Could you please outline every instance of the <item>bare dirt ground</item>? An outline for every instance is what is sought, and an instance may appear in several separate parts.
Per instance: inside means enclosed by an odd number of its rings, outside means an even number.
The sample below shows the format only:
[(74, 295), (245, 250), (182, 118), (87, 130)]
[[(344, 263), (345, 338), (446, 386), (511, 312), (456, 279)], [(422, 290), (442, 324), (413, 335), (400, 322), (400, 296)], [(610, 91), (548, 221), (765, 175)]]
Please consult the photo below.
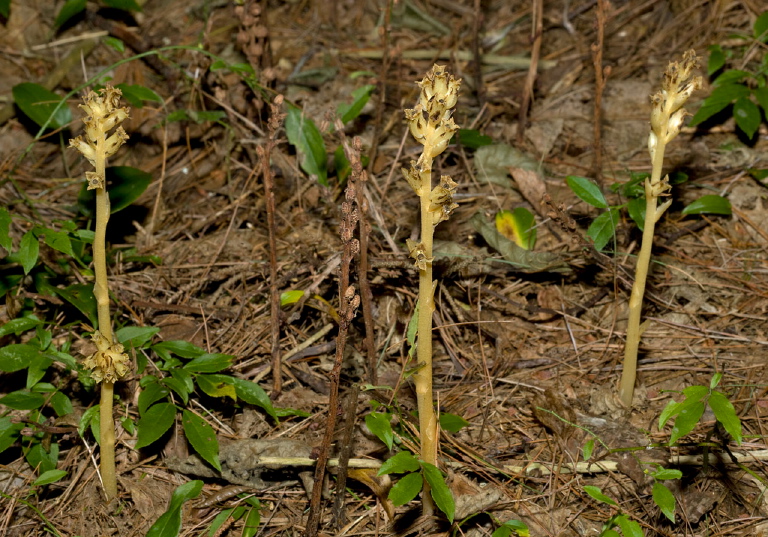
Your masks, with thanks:
[[(346, 442), (354, 459), (384, 460), (391, 454), (363, 425), (373, 399), (392, 403), (400, 412), (400, 431), (416, 433), (408, 418), (415, 407), (406, 334), (419, 282), (404, 240), (418, 237), (418, 201), (399, 172), (420, 152), (406, 131), (402, 109), (414, 107), (417, 81), (436, 62), (464, 81), (454, 121), (515, 149), (543, 169), (532, 177), (506, 161), (496, 173), (479, 165), (476, 150), (455, 143), (436, 161), (436, 170), (457, 181), (459, 209), (437, 228), (435, 342), (435, 388), (441, 411), (463, 416), (470, 424), (457, 433), (442, 432), (440, 458), (460, 507), (456, 525), (412, 523), (418, 503), (396, 509), (394, 525), (369, 481), (348, 479), (341, 511), (332, 510), (333, 471), (319, 529), (323, 535), (491, 534), (501, 521), (522, 520), (534, 536), (594, 536), (619, 509), (593, 500), (582, 487), (599, 486), (649, 536), (765, 535), (768, 518), (765, 463), (757, 457), (766, 447), (768, 309), (766, 189), (745, 170), (768, 166), (765, 123), (752, 145), (738, 138), (732, 119), (708, 129), (687, 129), (669, 146), (664, 170), (686, 172), (691, 180), (673, 190), (674, 203), (659, 225), (644, 312), (650, 324), (642, 338), (635, 402), (630, 412), (615, 397), (624, 346), (627, 304), (641, 232), (623, 212), (615, 247), (598, 257), (580, 237), (599, 212), (579, 200), (564, 184), (567, 174), (599, 178), (611, 203), (623, 203), (608, 186), (651, 168), (647, 150), (649, 95), (656, 92), (666, 65), (692, 47), (705, 61), (709, 44), (736, 45), (733, 34), (750, 34), (761, 3), (681, 0), (607, 3), (601, 27), (595, 1), (544, 2), (539, 34), (535, 30), (536, 2), (408, 0), (393, 5), (371, 0), (261, 2), (259, 17), (237, 16), (232, 2), (156, 0), (133, 16), (89, 2), (86, 13), (56, 31), (53, 22), (63, 2), (11, 2), (11, 17), (0, 26), (0, 95), (7, 110), (0, 126), (0, 198), (14, 215), (14, 241), (33, 225), (71, 219), (89, 225), (74, 209), (86, 167), (79, 156), (59, 144), (57, 135), (32, 143), (36, 130), (13, 105), (10, 88), (22, 82), (42, 82), (58, 69), (52, 89), (61, 96), (109, 65), (112, 82), (145, 85), (165, 100), (134, 109), (126, 128), (131, 140), (109, 164), (133, 166), (151, 174), (154, 181), (136, 203), (110, 221), (111, 283), (116, 325), (159, 326), (158, 340), (187, 340), (211, 352), (235, 355), (231, 375), (260, 382), (278, 407), (306, 412), (274, 422), (257, 409), (195, 395), (189, 405), (205, 409), (223, 444), (242, 438), (293, 439), (317, 449), (331, 412), (339, 413), (332, 458)], [(59, 468), (69, 472), (66, 479), (27, 497), (34, 474), (15, 446), (0, 455), (3, 471), (19, 478), (4, 478), (0, 530), (5, 535), (142, 536), (167, 507), (172, 490), (193, 477), (170, 469), (168, 461), (189, 453), (180, 425), (161, 445), (135, 451), (136, 437), (118, 430), (119, 508), (103, 509), (91, 438), (59, 434)], [(365, 83), (377, 86), (369, 103), (345, 131), (361, 138), (367, 166), (369, 284), (376, 383), (392, 389), (363, 390), (351, 405), (351, 385), (371, 380), (362, 314), (351, 325), (341, 374), (341, 406), (328, 409), (339, 307), (340, 222), (343, 187), (333, 171), (325, 187), (300, 169), (300, 158), (281, 132), (270, 162), (275, 184), (277, 282), (271, 282), (266, 204), (259, 148), (265, 145), (269, 107), (263, 96), (283, 95), (327, 132), (337, 106)], [(739, 446), (716, 432), (711, 414), (675, 448), (663, 447), (670, 433), (656, 424), (674, 389), (708, 384), (717, 371), (745, 429)], [(537, 251), (557, 261), (537, 268), (510, 265), (485, 241), (473, 221), (492, 222), (496, 211), (525, 206), (537, 216)], [(262, 507), (259, 535), (303, 535), (309, 498), (301, 484), (272, 485), (256, 493)], [(38, 316), (66, 324), (79, 315), (22, 280), (9, 294), (0, 322), (12, 319), (14, 298), (33, 299)], [(667, 483), (677, 498), (676, 524), (667, 520), (651, 498), (652, 480), (639, 460), (682, 470), (684, 478)], [(278, 395), (272, 369), (270, 282), (281, 292), (304, 291), (304, 298), (279, 310), (279, 351), (285, 358)], [(124, 58), (176, 44), (200, 48), (233, 63), (251, 63), (266, 93), (253, 92), (235, 73), (210, 69), (213, 59), (191, 49), (168, 50), (123, 63)], [(212, 519), (236, 498), (214, 503), (188, 502), (183, 511), (181, 535), (207, 535)], [(725, 194), (733, 206), (733, 216), (683, 216), (680, 209), (704, 193)], [(599, 148), (595, 144), (595, 46), (603, 29), (602, 65), (607, 68), (602, 100)], [(119, 415), (138, 419), (139, 376), (121, 383)], [(41, 248), (43, 262), (61, 275), (60, 285), (86, 282), (77, 270), (61, 270), (62, 254)], [(217, 121), (164, 121), (177, 110), (223, 112)], [(600, 438), (587, 472), (571, 471), (590, 435)], [(84, 323), (53, 334), (80, 349), (90, 329)], [(78, 389), (72, 396), (78, 415), (98, 401), (98, 394)], [(541, 40), (532, 94), (526, 90), (534, 34)], [(541, 200), (545, 192), (568, 212), (559, 223)], [(231, 484), (222, 479), (205, 478), (204, 498)], [(241, 535), (243, 520), (222, 527), (218, 535)], [(710, 90), (706, 84), (687, 107), (694, 112)], [(329, 155), (341, 144), (337, 133), (324, 136)], [(126, 43), (122, 52), (104, 44), (107, 35)], [(705, 449), (718, 455), (715, 464), (700, 465)], [(3, 393), (18, 389), (13, 378), (0, 381)], [(576, 221), (575, 230), (560, 225), (566, 216)], [(50, 371), (53, 382), (76, 382)], [(724, 446), (744, 461), (735, 465)], [(3, 274), (19, 270), (6, 262)]]

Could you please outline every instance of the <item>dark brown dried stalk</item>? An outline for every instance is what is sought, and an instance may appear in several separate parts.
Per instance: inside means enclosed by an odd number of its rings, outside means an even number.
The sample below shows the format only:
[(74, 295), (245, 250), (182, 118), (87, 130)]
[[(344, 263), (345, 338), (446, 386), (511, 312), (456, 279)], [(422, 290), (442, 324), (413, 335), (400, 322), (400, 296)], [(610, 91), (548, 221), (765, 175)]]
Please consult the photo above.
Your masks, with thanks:
[(280, 354), (280, 309), (276, 253), (276, 234), (275, 211), (274, 180), (270, 166), (271, 152), (277, 142), (277, 134), (281, 127), (285, 116), (281, 111), (283, 96), (279, 94), (270, 106), (270, 118), (268, 124), (268, 137), (264, 146), (257, 147), (257, 153), (261, 163), (265, 192), (269, 241), (270, 269), (270, 312), (271, 334), (271, 356), (273, 387), (272, 396), (276, 397), (280, 394), (282, 387), (282, 362)]
[(365, 192), (368, 176), (362, 165), (361, 156), (362, 145), (359, 138), (355, 138), (351, 147), (343, 132), (337, 125), (337, 130), (340, 134), (347, 159), (350, 163), (351, 173), (351, 180), (356, 183), (357, 203), (359, 211), (359, 231), (360, 257), (358, 267), (358, 284), (360, 288), (361, 302), (365, 331), (365, 346), (368, 370), (368, 382), (373, 385), (377, 384), (376, 360), (374, 334), (374, 323), (372, 309), (372, 296), (368, 279), (369, 262), (368, 257), (368, 241), (370, 230), (370, 226), (366, 219), (367, 209), (367, 202)]
[(360, 304), (360, 297), (350, 283), (350, 265), (360, 250), (359, 242), (354, 236), (360, 213), (356, 205), (357, 195), (357, 178), (351, 173), (345, 193), (345, 200), (342, 204), (340, 232), (343, 246), (340, 273), (339, 331), (336, 343), (336, 351), (333, 369), (330, 374), (329, 412), (324, 437), (318, 453), (314, 476), (314, 486), (305, 534), (306, 537), (313, 537), (317, 536), (321, 512), (320, 506), (323, 482), (331, 444), (335, 430), (337, 415), (340, 411), (338, 403), (340, 374), (349, 326)]

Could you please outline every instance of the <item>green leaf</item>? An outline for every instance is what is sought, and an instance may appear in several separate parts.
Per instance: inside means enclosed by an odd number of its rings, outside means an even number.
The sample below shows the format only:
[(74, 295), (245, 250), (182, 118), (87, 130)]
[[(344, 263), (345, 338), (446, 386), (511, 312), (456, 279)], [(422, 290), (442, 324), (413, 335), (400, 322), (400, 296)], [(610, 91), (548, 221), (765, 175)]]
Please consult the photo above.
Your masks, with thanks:
[(42, 444), (34, 440), (34, 443), (26, 453), (25, 457), (30, 466), (41, 474), (51, 470), (55, 470), (58, 462), (59, 452), (59, 448), (58, 443), (52, 442), (48, 451), (44, 448)]
[(670, 436), (669, 445), (673, 445), (680, 438), (690, 433), (695, 427), (699, 421), (705, 409), (705, 404), (700, 401), (692, 401), (687, 399), (678, 406), (678, 413)]
[(202, 490), (203, 482), (199, 480), (192, 480), (176, 488), (172, 495), (167, 511), (158, 518), (148, 531), (145, 537), (177, 537), (181, 529), (182, 520), (181, 509), (184, 503), (199, 496)]
[(582, 450), (583, 460), (587, 461), (590, 459), (594, 449), (595, 440), (596, 439), (592, 438), (586, 442)]
[(712, 391), (708, 401), (710, 407), (714, 413), (717, 421), (721, 423), (724, 428), (737, 444), (741, 444), (742, 440), (742, 428), (740, 420), (737, 415), (735, 409), (729, 399), (722, 393), (718, 391)]
[(12, 240), (9, 233), (10, 231), (10, 226), (12, 219), (8, 210), (4, 207), (0, 207), (0, 247), (4, 248), (7, 254), (10, 254), (12, 249)]
[(234, 378), (226, 375), (196, 375), (195, 381), (200, 389), (206, 394), (211, 397), (230, 397), (235, 403), (237, 400), (237, 393), (234, 384)]
[(446, 516), (451, 523), (453, 523), (455, 514), (455, 504), (454, 499), (442, 473), (437, 467), (429, 463), (421, 462), (421, 464), (425, 479), (430, 486), (431, 490), (431, 494), (437, 506)]
[(170, 403), (158, 403), (148, 409), (144, 415), (139, 419), (138, 426), (138, 438), (135, 447), (137, 450), (150, 445), (159, 439), (173, 426), (176, 413), (176, 407)]
[(653, 483), (652, 495), (653, 499), (656, 504), (661, 510), (664, 515), (674, 524), (675, 522), (675, 507), (676, 503), (675, 498), (671, 491), (664, 485), (657, 481)]
[(53, 288), (56, 294), (79, 310), (90, 322), (94, 327), (98, 326), (97, 302), (93, 294), (93, 288), (92, 284), (73, 284), (63, 289)]
[(535, 225), (535, 219), (532, 213), (523, 207), (519, 207), (512, 211), (504, 210), (497, 212), (495, 219), (496, 229), (507, 238), (514, 241), (517, 245), (526, 250), (532, 250), (535, 245), (537, 231)]
[(62, 26), (74, 16), (85, 10), (87, 2), (87, 0), (67, 0), (66, 2), (59, 12), (55, 20), (54, 25), (58, 27)]
[(71, 401), (67, 395), (62, 392), (56, 391), (51, 397), (49, 401), (50, 406), (59, 417), (65, 416), (73, 413), (74, 410)]
[(281, 307), (282, 307), (296, 303), (302, 298), (303, 298), (305, 294), (303, 290), (292, 290), (281, 293), (280, 298), (280, 303)]
[(5, 17), (3, 18), (7, 19), (10, 17), (10, 4), (11, 0), (0, 0), (0, 16)]
[(122, 418), (121, 417), (120, 422), (123, 427), (131, 436), (135, 436), (136, 429), (136, 425), (135, 421), (131, 418), (126, 416)]
[(616, 517), (616, 521), (621, 529), (624, 537), (644, 537), (643, 532), (641, 526), (637, 522), (630, 519), (627, 516), (622, 514)]
[(234, 357), (227, 354), (204, 354), (192, 360), (183, 366), (184, 370), (199, 373), (214, 373), (230, 367), (231, 364)]
[(387, 446), (388, 450), (392, 450), (394, 439), (394, 435), (390, 421), (391, 419), (391, 414), (387, 413), (371, 412), (365, 416), (365, 423), (369, 430), (374, 434)]
[(409, 451), (400, 451), (383, 463), (377, 474), (380, 476), (393, 473), (417, 472), (420, 468), (419, 461)]
[(194, 391), (195, 388), (193, 378), (193, 374), (187, 370), (182, 368), (174, 368), (170, 371), (173, 378), (184, 384), (186, 391), (190, 393)]
[(736, 100), (733, 109), (733, 114), (738, 127), (751, 139), (757, 131), (762, 120), (760, 111), (757, 105), (751, 99), (744, 97)]
[[(30, 362), (28, 367), (27, 376), (26, 388), (31, 389), (40, 382), (45, 375), (49, 366), (53, 363), (52, 359), (42, 354), (40, 354)], [(37, 389), (33, 391), (43, 391), (38, 389)]]
[(245, 519), (243, 528), (242, 533), (242, 537), (254, 537), (258, 533), (258, 529), (260, 522), (260, 508), (256, 507), (251, 507)]
[(763, 114), (768, 118), (768, 87), (761, 87), (753, 90), (753, 94), (756, 98), (760, 106), (763, 110)]
[(142, 11), (141, 7), (137, 4), (135, 0), (102, 0), (107, 6), (126, 11)]
[(156, 381), (154, 381), (146, 385), (139, 395), (138, 402), (139, 415), (143, 416), (151, 405), (160, 400), (168, 396), (171, 391), (165, 386)]
[[(161, 382), (168, 387), (180, 397), (184, 405), (188, 404), (189, 396), (193, 389), (190, 389), (186, 381), (175, 376), (170, 377), (165, 377)], [(175, 371), (177, 370), (172, 370), (172, 376)]]
[[(100, 414), (100, 405), (94, 405), (94, 406), (86, 410), (80, 418), (80, 422), (78, 426), (78, 433), (81, 437), (84, 436), (86, 429), (90, 426), (93, 421), (98, 425)], [(99, 434), (94, 434), (95, 438), (99, 438)]]
[(660, 469), (654, 472), (651, 472), (651, 474), (655, 479), (660, 480), (665, 480), (678, 479), (682, 478), (682, 474), (681, 470), (660, 468)]
[(475, 150), (483, 146), (490, 145), (493, 143), (493, 139), (489, 136), (483, 135), (477, 130), (473, 129), (458, 129), (458, 139), (461, 145), (470, 149)]
[(707, 69), (707, 75), (711, 77), (714, 73), (718, 71), (724, 66), (726, 61), (726, 57), (720, 45), (713, 45), (709, 47), (710, 53), (708, 60)]
[(403, 476), (390, 490), (388, 497), (393, 503), (395, 507), (403, 505), (414, 499), (422, 489), (424, 479), (419, 471)]
[(22, 265), (25, 275), (30, 272), (37, 262), (39, 253), (39, 240), (31, 230), (23, 234), (20, 244), (19, 250), (14, 256), (18, 258), (18, 262)]
[(38, 235), (43, 235), (45, 244), (54, 249), (67, 255), (74, 257), (71, 241), (68, 233), (56, 231), (49, 228), (36, 228), (38, 232)]
[(213, 537), (217, 535), (217, 531), (232, 514), (235, 508), (229, 508), (220, 511), (214, 518), (211, 523), (208, 529), (207, 533), (208, 537)]
[(694, 201), (688, 205), (682, 210), (682, 214), (688, 215), (708, 213), (712, 214), (729, 215), (733, 214), (730, 202), (724, 197), (717, 195), (705, 195)]
[(718, 372), (713, 375), (713, 376), (710, 382), (710, 390), (714, 390), (719, 384), (722, 380), (723, 374), (722, 372)]
[(716, 86), (708, 98), (703, 101), (702, 106), (696, 113), (688, 125), (693, 126), (698, 125), (724, 109), (738, 98), (745, 98), (749, 96), (750, 92), (749, 88), (743, 85), (735, 83), (730, 83)]
[(529, 529), (526, 524), (518, 520), (509, 520), (503, 524), (493, 532), (492, 537), (511, 537), (513, 530), (518, 537), (530, 537)]
[(152, 349), (165, 359), (167, 359), (168, 353), (172, 353), (184, 358), (191, 359), (205, 354), (205, 351), (201, 348), (189, 342), (181, 340), (174, 341), (169, 341), (156, 344), (151, 347)]
[(152, 337), (160, 331), (159, 327), (147, 326), (142, 327), (138, 326), (126, 326), (119, 329), (114, 333), (118, 341), (128, 349), (133, 348), (141, 348), (151, 341)]
[(44, 472), (31, 484), (34, 486), (41, 486), (50, 484), (56, 482), (60, 480), (68, 474), (66, 471), (53, 469)]
[(462, 417), (451, 413), (441, 413), (439, 417), (440, 428), (452, 433), (457, 433), (463, 428), (469, 425), (468, 421)]
[(699, 385), (694, 385), (692, 386), (685, 387), (682, 391), (686, 398), (686, 400), (693, 401), (700, 401), (709, 395), (710, 390), (707, 387)]
[(644, 229), (645, 216), (647, 205), (645, 198), (632, 198), (627, 202), (627, 207), (629, 215), (641, 231)]
[(577, 176), (566, 176), (566, 183), (573, 193), (583, 201), (594, 207), (603, 209), (608, 208), (608, 204), (599, 187), (595, 182), (588, 178)]
[(310, 118), (305, 117), (301, 109), (289, 105), (285, 125), (286, 135), (291, 145), (295, 146), (297, 151), (302, 154), (301, 167), (306, 173), (316, 176), (321, 185), (328, 186), (327, 175), (327, 155), (321, 134), (314, 122)]
[(13, 344), (0, 348), (0, 371), (9, 372), (14, 372), (23, 369), (29, 365), (36, 357), (40, 355), (40, 350), (35, 346), (28, 344)]
[(60, 105), (62, 98), (38, 84), (27, 82), (16, 85), (12, 89), (13, 98), (19, 109), (40, 127), (46, 126), (51, 129), (57, 129), (64, 128), (73, 121), (71, 110), (66, 103)]
[(261, 407), (267, 414), (277, 421), (277, 415), (271, 401), (265, 391), (256, 383), (244, 379), (234, 378), (234, 384), (237, 396), (247, 403)]
[(720, 75), (713, 82), (714, 85), (717, 86), (729, 84), (734, 84), (743, 85), (743, 81), (747, 78), (752, 76), (751, 73), (741, 70), (731, 69), (724, 72)]
[(221, 465), (218, 458), (219, 446), (217, 438), (214, 429), (201, 417), (185, 409), (182, 414), (182, 423), (186, 438), (195, 450), (203, 459), (220, 472), (221, 472)]
[(0, 453), (4, 452), (8, 448), (15, 443), (19, 436), (20, 431), (26, 426), (22, 423), (13, 423), (10, 417), (5, 417), (0, 418)]
[(369, 100), (372, 93), (377, 87), (374, 85), (365, 85), (352, 91), (353, 102), (350, 104), (342, 103), (337, 106), (337, 113), (340, 117), (343, 124), (347, 123), (358, 117), (362, 110)]
[(613, 207), (601, 214), (592, 222), (587, 231), (587, 236), (593, 239), (595, 248), (600, 252), (611, 241), (613, 240), (620, 215), (619, 208)]
[(291, 408), (275, 408), (275, 413), (277, 418), (284, 417), (289, 417), (294, 416), (303, 418), (307, 418), (313, 415), (309, 412)]
[(142, 109), (144, 101), (156, 102), (161, 104), (165, 101), (158, 94), (149, 88), (141, 85), (130, 85), (122, 83), (114, 86), (122, 91), (122, 95), (126, 100), (130, 102), (133, 107)]
[(587, 486), (589, 485), (583, 487), (584, 491), (590, 496), (594, 499), (601, 502), (609, 505), (618, 506), (618, 504), (612, 499), (606, 496), (602, 493), (600, 488), (595, 486)]
[(125, 45), (123, 41), (119, 39), (109, 36), (102, 37), (103, 43), (121, 53), (125, 51)]
[(487, 222), (486, 216), (479, 212), (470, 219), (471, 226), (480, 234), (490, 247), (499, 252), (504, 258), (504, 262), (512, 266), (515, 270), (530, 273), (546, 271), (559, 272), (564, 272), (569, 270), (564, 264), (560, 255), (549, 252), (538, 252), (525, 250), (499, 233), (495, 226)]
[[(114, 214), (129, 206), (144, 193), (152, 181), (152, 175), (136, 168), (125, 166), (111, 166), (106, 168), (107, 190), (110, 202), (110, 214)], [(86, 216), (93, 216), (95, 209), (95, 190), (88, 190), (85, 180), (78, 195), (78, 207), (81, 213)]]
[(768, 42), (768, 11), (766, 11), (757, 17), (753, 27), (753, 34), (757, 41), (761, 41), (764, 43)]
[(42, 407), (45, 402), (45, 397), (41, 394), (31, 392), (27, 390), (19, 390), (17, 391), (11, 392), (3, 397), (0, 397), (0, 405), (4, 405), (10, 408), (18, 410), (32, 410)]

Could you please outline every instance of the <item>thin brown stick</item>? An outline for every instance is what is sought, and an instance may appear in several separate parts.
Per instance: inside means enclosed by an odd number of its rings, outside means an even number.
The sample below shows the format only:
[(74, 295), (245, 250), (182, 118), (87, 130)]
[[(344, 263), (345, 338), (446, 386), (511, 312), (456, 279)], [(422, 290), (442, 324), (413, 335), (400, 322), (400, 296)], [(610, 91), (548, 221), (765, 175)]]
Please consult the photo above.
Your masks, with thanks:
[(355, 420), (357, 413), (357, 406), (360, 387), (356, 384), (348, 395), (345, 409), (346, 413), (344, 425), (344, 435), (338, 458), (339, 463), (336, 484), (336, 489), (333, 507), (333, 518), (335, 527), (338, 531), (347, 523), (347, 519), (344, 502), (348, 469), (348, 465), (352, 450), (352, 434), (354, 430)]
[[(324, 437), (318, 451), (317, 462), (314, 475), (314, 486), (305, 533), (305, 537), (313, 537), (317, 536), (321, 512), (320, 505), (326, 464), (329, 458), (330, 445), (333, 438), (338, 412), (339, 386), (341, 369), (349, 326), (361, 301), (353, 286), (349, 284), (350, 276), (350, 265), (360, 249), (358, 240), (353, 237), (359, 218), (359, 209), (356, 205), (357, 195), (356, 190), (358, 185), (355, 176), (351, 173), (345, 192), (345, 201), (342, 203), (340, 233), (343, 245), (339, 285), (339, 329), (336, 345), (336, 351), (333, 368), (330, 374), (329, 410)], [(340, 130), (344, 127), (337, 120), (337, 129)]]
[(517, 134), (517, 141), (518, 145), (522, 143), (527, 123), (528, 113), (533, 94), (533, 90), (538, 71), (543, 27), (543, 0), (534, 0), (532, 8), (533, 21), (532, 22), (532, 45), (531, 58), (523, 93), (519, 115)]
[(272, 150), (276, 144), (277, 134), (285, 117), (281, 112), (283, 96), (279, 94), (270, 106), (270, 117), (268, 125), (268, 136), (265, 145), (257, 147), (257, 152), (261, 161), (262, 173), (264, 183), (269, 241), (270, 281), (270, 320), (272, 381), (272, 397), (278, 397), (282, 389), (282, 362), (280, 354), (280, 301), (278, 285), (276, 247), (276, 235), (274, 181), (270, 164)]
[(597, 0), (597, 41), (591, 45), (591, 49), (593, 57), (593, 63), (595, 74), (595, 92), (593, 126), (593, 144), (594, 148), (592, 168), (595, 179), (600, 185), (602, 182), (602, 99), (605, 87), (607, 77), (610, 73), (610, 67), (602, 67), (603, 57), (604, 39), (606, 19), (606, 0)]

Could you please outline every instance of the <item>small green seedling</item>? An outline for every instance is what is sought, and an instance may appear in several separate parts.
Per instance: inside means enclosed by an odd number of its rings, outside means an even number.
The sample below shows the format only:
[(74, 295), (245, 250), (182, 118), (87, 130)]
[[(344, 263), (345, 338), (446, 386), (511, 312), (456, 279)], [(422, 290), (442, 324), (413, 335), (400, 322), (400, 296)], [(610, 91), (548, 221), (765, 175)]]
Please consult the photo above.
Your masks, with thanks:
[(437, 467), (422, 460), (417, 459), (414, 455), (407, 451), (401, 451), (386, 461), (379, 470), (378, 475), (397, 474), (404, 474), (389, 492), (389, 498), (395, 506), (401, 506), (411, 501), (428, 485), (431, 497), (435, 504), (446, 516), (451, 523), (454, 519), (455, 504), (452, 494), (445, 481), (445, 477)]
[[(396, 507), (402, 505), (414, 499), (427, 485), (430, 495), (438, 509), (442, 511), (451, 522), (453, 522), (455, 507), (454, 499), (442, 473), (436, 466), (417, 458), (410, 451), (402, 450), (386, 461), (379, 470), (378, 475), (403, 474), (397, 483), (391, 489), (388, 497)], [(414, 441), (406, 429), (399, 425), (393, 429), (392, 420), (395, 414), (399, 414), (396, 402), (389, 408), (375, 401), (371, 401), (374, 410), (365, 416), (366, 427), (386, 445), (389, 450), (404, 443), (401, 437), (409, 438), (410, 443)], [(454, 414), (442, 413), (439, 418), (440, 428), (450, 433), (456, 433), (469, 424), (463, 417)], [(398, 423), (402, 423), (404, 416), (399, 416)]]
[(652, 489), (652, 497), (655, 503), (666, 517), (673, 523), (675, 523), (675, 516), (676, 500), (673, 494), (668, 487), (661, 482), (667, 480), (680, 479), (682, 476), (682, 472), (675, 469), (664, 469), (661, 465), (655, 464), (655, 468), (646, 470), (646, 473), (654, 478), (654, 483)]
[(699, 422), (707, 406), (712, 410), (717, 421), (737, 444), (742, 443), (742, 427), (733, 405), (725, 394), (715, 389), (719, 384), (722, 378), (722, 373), (718, 372), (713, 377), (709, 386), (690, 386), (679, 392), (685, 398), (681, 401), (669, 401), (659, 417), (658, 427), (661, 431), (669, 421), (674, 419), (669, 445), (673, 445), (681, 438), (690, 433)]
[[(639, 523), (631, 519), (620, 510), (616, 514), (611, 517), (603, 526), (599, 537), (620, 537), (620, 534), (614, 529), (618, 527), (621, 531), (624, 537), (644, 537), (644, 534)], [(592, 498), (602, 503), (618, 508), (618, 503), (611, 498), (603, 494), (600, 488), (595, 486), (584, 486), (584, 491)]]
[(513, 519), (500, 524), (499, 527), (492, 533), (492, 537), (510, 537), (514, 536), (521, 537), (529, 537), (530, 533), (529, 529), (526, 524), (519, 520)]

